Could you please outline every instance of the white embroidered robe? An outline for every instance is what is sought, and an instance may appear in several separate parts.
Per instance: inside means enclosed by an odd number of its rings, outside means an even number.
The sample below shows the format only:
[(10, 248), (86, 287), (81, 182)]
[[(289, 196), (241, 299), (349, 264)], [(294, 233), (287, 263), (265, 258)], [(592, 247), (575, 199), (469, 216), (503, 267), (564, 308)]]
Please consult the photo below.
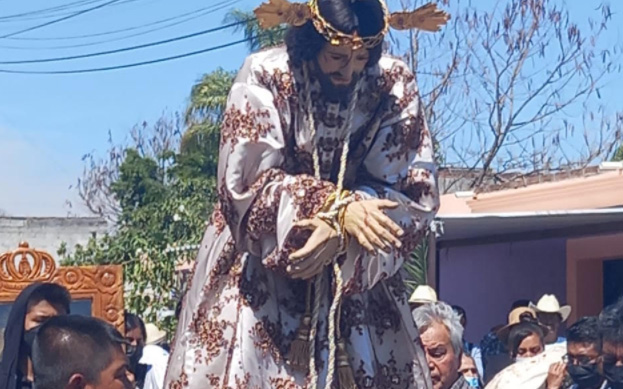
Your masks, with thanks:
[[(312, 142), (300, 96), (305, 96), (301, 70), (290, 65), (285, 48), (281, 47), (251, 54), (238, 74), (229, 97), (223, 125), (218, 176), (220, 200), (205, 234), (196, 262), (196, 267), (184, 303), (167, 373), (166, 388), (289, 388), (306, 388), (306, 375), (291, 370), (284, 360), (305, 309), (305, 282), (289, 279), (285, 272), (289, 254), (304, 243), (305, 237), (292, 233), (292, 224), (299, 220), (313, 217), (333, 191), (345, 132), (346, 106), (324, 102), (316, 79), (309, 83), (315, 103), (315, 113), (322, 180), (314, 179), (312, 163)], [(400, 203), (399, 208), (386, 213), (406, 230), (402, 249), (376, 255), (365, 252), (353, 238), (342, 264), (345, 295), (342, 305), (341, 326), (358, 387), (380, 389), (431, 388), (428, 368), (410, 312), (401, 273), (401, 265), (420, 240), (439, 205), (431, 136), (425, 121), (415, 80), (403, 62), (383, 55), (378, 65), (367, 70), (353, 119), (351, 145), (345, 186), (362, 198), (387, 198)], [(327, 321), (331, 292), (327, 286), (322, 307), (316, 343), (319, 388), (325, 387), (328, 354)], [(330, 270), (326, 269), (326, 286), (330, 281)]]

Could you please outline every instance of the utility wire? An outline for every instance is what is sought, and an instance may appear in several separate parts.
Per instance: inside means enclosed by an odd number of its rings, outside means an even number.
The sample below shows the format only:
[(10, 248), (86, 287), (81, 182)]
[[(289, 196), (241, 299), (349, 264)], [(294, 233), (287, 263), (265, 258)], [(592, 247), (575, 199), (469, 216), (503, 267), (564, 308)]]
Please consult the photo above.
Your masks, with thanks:
[(80, 36), (61, 38), (9, 38), (19, 40), (42, 40), (65, 39), (80, 39), (85, 37), (109, 35), (125, 31), (137, 30), (145, 27), (180, 18), (184, 16), (192, 15), (190, 17), (144, 31), (136, 33), (108, 39), (80, 44), (48, 46), (44, 47), (32, 47), (14, 46), (0, 45), (0, 48), (19, 50), (40, 50), (67, 49), (93, 46), (118, 41), (140, 36), (159, 31), (185, 23), (202, 17), (229, 7), (241, 0), (227, 0), (216, 4), (215, 6), (202, 8), (203, 12), (197, 13), (199, 10), (183, 14), (173, 18), (169, 18), (164, 20), (143, 25), (112, 31), (94, 34)]
[(94, 7), (93, 7), (76, 12), (64, 17), (57, 19), (38, 25), (28, 28), (11, 33), (0, 37), (0, 39), (4, 39), (27, 32), (42, 28), (76, 17), (84, 14), (90, 12), (97, 10), (109, 5), (119, 2), (121, 0), (111, 0), (107, 2)]
[[(57, 6), (49, 8), (25, 12), (18, 14), (2, 16), (0, 18), (0, 23), (9, 23), (21, 21), (48, 19), (54, 17), (59, 17), (69, 15), (74, 12), (73, 10), (87, 5), (99, 2), (103, 0), (81, 0), (76, 2)], [(124, 0), (112, 5), (114, 6), (118, 6), (143, 0)]]
[(230, 47), (250, 41), (258, 37), (251, 37), (217, 46), (173, 56), (147, 61), (114, 66), (95, 68), (60, 71), (24, 71), (18, 70), (0, 69), (0, 73), (13, 74), (29, 74), (52, 75), (56, 75), (79, 74), (100, 72), (130, 68), (154, 64), (161, 63), (198, 55)]
[(248, 22), (246, 20), (232, 23), (218, 27), (164, 40), (133, 46), (117, 49), (86, 54), (51, 58), (28, 60), (6, 61), (0, 61), (0, 64), (5, 65), (27, 64), (57, 62), (95, 57), (114, 54), (152, 47), (192, 38), (223, 30), (243, 24)]
[(58, 5), (53, 7), (47, 8), (15, 14), (2, 16), (0, 17), (0, 21), (4, 21), (14, 19), (20, 20), (25, 17), (29, 16), (42, 14), (66, 10), (66, 9), (78, 6), (92, 4), (101, 0), (81, 0), (62, 5)]

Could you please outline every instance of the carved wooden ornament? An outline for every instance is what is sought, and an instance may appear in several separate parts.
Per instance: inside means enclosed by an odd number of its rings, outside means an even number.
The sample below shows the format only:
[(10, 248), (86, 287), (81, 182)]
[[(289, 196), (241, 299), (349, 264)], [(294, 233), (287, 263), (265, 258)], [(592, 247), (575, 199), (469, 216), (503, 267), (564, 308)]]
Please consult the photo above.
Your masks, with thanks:
[(22, 290), (34, 282), (52, 282), (65, 286), (69, 291), (73, 300), (91, 300), (92, 315), (112, 324), (123, 333), (124, 329), (123, 290), (123, 274), (122, 267), (118, 265), (68, 267), (57, 267), (50, 253), (30, 248), (27, 242), (21, 242), (17, 250), (0, 255), (0, 302), (5, 303), (14, 301)]

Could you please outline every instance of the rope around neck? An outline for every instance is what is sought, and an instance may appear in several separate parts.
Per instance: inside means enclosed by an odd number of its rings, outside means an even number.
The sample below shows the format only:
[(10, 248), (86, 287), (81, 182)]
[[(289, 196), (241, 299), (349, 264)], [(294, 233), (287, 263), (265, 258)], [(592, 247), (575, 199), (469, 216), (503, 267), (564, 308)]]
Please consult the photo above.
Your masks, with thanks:
[[(328, 321), (329, 353), (328, 368), (326, 384), (332, 385), (335, 376), (336, 354), (337, 348), (336, 333), (339, 329), (339, 325), (336, 326), (336, 314), (339, 318), (339, 310), (343, 289), (342, 275), (340, 267), (336, 260), (339, 253), (332, 259), (334, 276), (336, 284), (336, 291), (330, 308)], [(336, 187), (336, 200), (329, 212), (337, 212), (342, 191), (347, 167), (350, 140), (352, 129), (352, 121), (363, 78), (357, 82), (350, 100), (345, 123), (347, 129), (340, 160), (340, 167)], [(310, 389), (317, 389), (318, 374), (315, 362), (315, 335), (317, 331), (320, 307), (322, 299), (322, 281), (324, 276), (324, 272), (314, 278), (315, 294), (310, 335), (310, 362), (309, 366), (310, 378)], [(314, 116), (314, 108), (311, 93), (308, 64), (303, 64), (303, 73), (306, 91), (307, 117), (313, 148), (313, 154), (314, 174), (317, 179), (321, 179), (321, 171), (316, 134), (316, 128)], [(343, 232), (337, 228), (341, 247), (343, 242)]]

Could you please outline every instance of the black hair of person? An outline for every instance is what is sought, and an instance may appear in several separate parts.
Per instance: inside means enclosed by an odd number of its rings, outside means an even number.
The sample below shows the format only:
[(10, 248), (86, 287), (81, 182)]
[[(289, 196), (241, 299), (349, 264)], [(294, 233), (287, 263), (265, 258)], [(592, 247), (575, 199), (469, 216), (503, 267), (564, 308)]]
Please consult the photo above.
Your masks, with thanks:
[(566, 333), (567, 343), (584, 344), (593, 344), (597, 350), (601, 352), (602, 344), (602, 339), (599, 325), (599, 321), (597, 317), (583, 317), (570, 327), (568, 329)]
[(602, 343), (623, 344), (623, 298), (616, 303), (605, 308), (600, 315), (599, 318), (600, 331), (602, 335)]
[(454, 312), (462, 318), (466, 318), (464, 319), (467, 320), (467, 315), (465, 309), (460, 306), (456, 305), (452, 305), (452, 308)]
[(28, 301), (28, 310), (42, 301), (46, 301), (55, 308), (61, 308), (66, 315), (70, 313), (71, 296), (68, 290), (64, 287), (60, 285), (52, 283), (45, 283), (36, 288)]
[(142, 319), (138, 316), (134, 314), (130, 313), (125, 313), (124, 322), (125, 320), (125, 328), (126, 334), (131, 331), (139, 327), (144, 341), (148, 340), (147, 339), (146, 327)]
[(539, 337), (541, 344), (544, 344), (544, 333), (542, 328), (538, 324), (528, 321), (524, 321), (514, 326), (510, 331), (508, 339), (508, 347), (513, 357), (517, 357), (517, 351), (523, 340), (532, 335), (536, 335)]
[[(8, 318), (4, 334), (4, 347), (2, 351), (0, 366), (0, 388), (7, 389), (14, 389), (20, 387), (18, 370), (20, 361), (20, 355), (23, 337), (25, 331), (24, 326), (25, 318), (32, 306), (41, 301), (45, 300), (57, 308), (66, 308), (66, 313), (69, 313), (71, 298), (68, 291), (64, 287), (57, 284), (45, 283), (33, 283), (24, 289), (13, 303)], [(49, 293), (50, 297), (46, 294)]]
[(51, 319), (42, 325), (35, 339), (32, 356), (36, 387), (38, 389), (56, 389), (65, 387), (74, 373), (83, 375), (87, 383), (98, 383), (102, 372), (112, 363), (116, 352), (123, 353), (122, 345), (125, 341), (120, 333), (113, 326), (94, 317), (77, 316), (58, 316)]
[[(335, 28), (342, 32), (349, 34), (356, 32), (362, 37), (373, 36), (379, 33), (384, 28), (384, 16), (382, 7), (378, 0), (359, 0), (355, 1), (347, 0), (318, 0), (318, 4), (321, 15)], [(290, 27), (286, 33), (285, 42), (291, 62), (297, 66), (306, 61), (314, 61), (325, 45), (329, 43), (325, 37), (317, 32), (311, 20), (299, 27)], [(381, 43), (368, 50), (370, 55), (367, 65), (369, 67), (375, 66), (381, 58), (383, 47)]]
[(524, 307), (529, 307), (531, 301), (527, 299), (520, 299), (513, 302), (510, 310), (512, 311), (517, 308)]

